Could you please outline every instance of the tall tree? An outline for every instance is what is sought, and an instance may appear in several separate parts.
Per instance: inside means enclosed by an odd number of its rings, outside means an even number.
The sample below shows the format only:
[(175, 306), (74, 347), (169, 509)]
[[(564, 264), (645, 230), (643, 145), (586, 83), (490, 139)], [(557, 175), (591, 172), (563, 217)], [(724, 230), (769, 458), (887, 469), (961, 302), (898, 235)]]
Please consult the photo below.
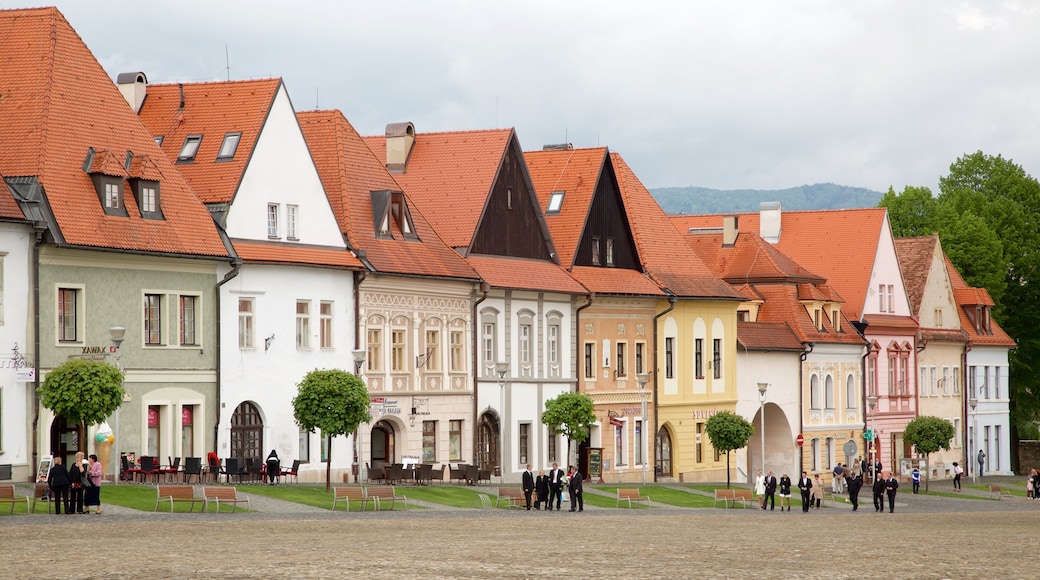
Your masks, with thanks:
[(938, 212), (938, 202), (933, 196), (932, 191), (926, 187), (906, 186), (902, 192), (898, 194), (890, 187), (888, 191), (882, 198), (878, 206), (888, 208), (890, 224), (895, 237), (918, 236), (928, 236), (938, 231), (936, 220)]
[(746, 446), (754, 430), (753, 426), (745, 418), (730, 411), (722, 411), (709, 418), (705, 424), (705, 430), (713, 447), (726, 455), (727, 467), (726, 471), (727, 477), (727, 490), (730, 486), (730, 451), (742, 448)]
[[(919, 452), (926, 453), (926, 466), (930, 466), (930, 454), (942, 449), (949, 450), (951, 441), (955, 434), (954, 426), (947, 420), (932, 416), (919, 416), (909, 422), (904, 430), (904, 441), (916, 447)], [(930, 477), (926, 472), (925, 477), (925, 488), (928, 492)]]
[(113, 414), (123, 401), (124, 391), (122, 385), (125, 375), (116, 367), (103, 361), (83, 360), (69, 360), (51, 370), (38, 390), (41, 405), (53, 411), (55, 415), (80, 424), (84, 430), (90, 425), (100, 423)]
[(575, 393), (567, 392), (545, 402), (545, 410), (541, 416), (541, 422), (555, 432), (563, 434), (567, 439), (566, 456), (569, 462), (570, 440), (580, 443), (588, 439), (590, 426), (596, 421), (593, 402), (589, 396), (583, 393)]
[(331, 489), (332, 438), (350, 433), (357, 429), (360, 424), (372, 420), (369, 411), (370, 401), (366, 386), (360, 378), (348, 372), (337, 369), (310, 371), (299, 384), (297, 394), (292, 401), (295, 419), (300, 428), (307, 432), (320, 431), (323, 437), (328, 437), (328, 461), (326, 461), (326, 493)]

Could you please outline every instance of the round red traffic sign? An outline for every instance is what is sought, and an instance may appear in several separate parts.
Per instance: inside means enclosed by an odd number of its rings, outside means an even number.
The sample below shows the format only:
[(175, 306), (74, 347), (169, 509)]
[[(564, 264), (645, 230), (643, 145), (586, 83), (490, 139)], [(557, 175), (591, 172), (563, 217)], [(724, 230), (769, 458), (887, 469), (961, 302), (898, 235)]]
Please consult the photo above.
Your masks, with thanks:
[(802, 434), (798, 434), (796, 438), (796, 443), (799, 447), (803, 446), (804, 442), (804, 438)]

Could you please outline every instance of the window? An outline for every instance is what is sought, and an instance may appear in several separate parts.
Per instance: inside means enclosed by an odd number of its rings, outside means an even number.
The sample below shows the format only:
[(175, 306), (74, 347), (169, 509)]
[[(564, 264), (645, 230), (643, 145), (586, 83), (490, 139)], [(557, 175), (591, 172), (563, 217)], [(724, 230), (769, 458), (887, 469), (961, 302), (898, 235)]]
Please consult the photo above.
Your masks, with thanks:
[(810, 451), (810, 471), (819, 471), (819, 461), (820, 441), (817, 437), (811, 440)]
[(645, 344), (644, 342), (635, 342), (635, 371), (637, 376), (645, 372), (644, 356)]
[(737, 322), (750, 322), (750, 312), (747, 310), (737, 310)]
[(218, 161), (225, 161), (233, 159), (236, 153), (241, 137), (241, 132), (237, 132), (235, 133), (227, 133), (225, 136), (220, 148), (217, 158)]
[(867, 363), (867, 381), (868, 395), (877, 395), (878, 378), (877, 359), (877, 352), (873, 352), (868, 356)]
[(75, 288), (58, 288), (58, 342), (79, 342), (79, 290)]
[(617, 377), (627, 377), (627, 367), (626, 363), (627, 353), (627, 343), (623, 342), (618, 342), (616, 346), (616, 364), (615, 371)]
[(529, 368), (531, 364), (532, 336), (532, 325), (528, 323), (524, 324), (522, 323), (519, 327), (519, 346), (520, 362), (522, 366), (528, 367), (528, 374), (530, 374)]
[(555, 430), (549, 427), (548, 434), (548, 452), (547, 461), (552, 462), (557, 461), (557, 444), (558, 436)]
[(507, 187), (506, 191), (507, 209), (511, 210), (512, 208), (512, 189)]
[(486, 313), (482, 327), (481, 346), (484, 371), (484, 376), (494, 376), (494, 366), (496, 362), (496, 324), (492, 315)]
[(553, 191), (550, 195), (546, 213), (547, 215), (560, 213), (565, 193), (564, 191)]
[(391, 333), (391, 371), (396, 372), (402, 372), (407, 370), (405, 363), (405, 331), (400, 329), (394, 329)]
[(422, 461), (426, 463), (431, 463), (436, 461), (436, 421), (423, 421), (422, 426)]
[(897, 396), (896, 373), (897, 357), (891, 353), (888, 358), (888, 379), (889, 383), (888, 388), (888, 392), (889, 396)]
[(831, 410), (835, 409), (835, 397), (833, 379), (829, 374), (825, 379), (824, 398), (825, 408)]
[(840, 321), (840, 311), (836, 308), (831, 312), (832, 318), (832, 327), (835, 332), (841, 332)]
[(810, 379), (810, 409), (817, 410), (821, 409), (819, 378), (816, 374), (813, 374)]
[(196, 329), (197, 301), (199, 297), (187, 295), (181, 295), (179, 301), (179, 344), (182, 346), (197, 346)]
[(909, 394), (908, 375), (908, 369), (909, 353), (904, 351), (901, 354), (899, 358), (899, 391), (901, 395), (905, 396)]
[(144, 341), (146, 345), (162, 345), (161, 321), (162, 310), (161, 306), (162, 298), (160, 294), (145, 294), (144, 299)]
[(879, 306), (879, 312), (886, 312), (885, 293), (885, 284), (880, 284), (878, 288)]
[(605, 247), (606, 251), (605, 261), (607, 266), (614, 266), (614, 238), (607, 238)]
[(239, 322), (239, 345), (240, 349), (250, 349), (254, 348), (255, 341), (254, 330), (254, 298), (240, 298), (238, 302)]
[(147, 407), (147, 429), (146, 446), (147, 454), (154, 457), (159, 455), (159, 447), (161, 439), (160, 434), (160, 411), (161, 407), (157, 405), (151, 405)]
[(140, 203), (140, 208), (142, 213), (153, 213), (157, 211), (157, 189), (153, 186), (141, 186)]
[(935, 366), (931, 366), (929, 369), (929, 380), (928, 384), (930, 388), (930, 393), (933, 397), (938, 395), (937, 374), (937, 370)]
[(154, 137), (155, 142), (158, 146), (162, 146), (165, 137), (160, 135)]
[(279, 204), (268, 204), (267, 209), (267, 230), (269, 238), (279, 238)]
[(849, 409), (855, 409), (857, 406), (857, 399), (855, 385), (855, 375), (849, 374), (846, 380), (846, 407)]
[(665, 337), (665, 374), (666, 378), (675, 378), (674, 359), (674, 349), (675, 337)]
[(821, 310), (817, 308), (813, 312), (813, 318), (814, 326), (817, 331), (822, 331), (823, 329), (821, 317)]
[(320, 348), (325, 349), (331, 349), (334, 347), (333, 340), (333, 302), (329, 301), (321, 301), (319, 306), (320, 312)]
[(309, 463), (310, 459), (310, 433), (305, 431), (300, 431), (299, 434), (298, 457), (301, 463)]
[(595, 344), (592, 342), (586, 342), (584, 345), (584, 375), (586, 379), (594, 379), (595, 375), (594, 367), (595, 359)]
[(824, 468), (828, 470), (832, 470), (834, 464), (835, 444), (834, 438), (828, 437), (825, 441), (825, 453), (824, 462), (825, 460)]
[(440, 351), (440, 334), (439, 330), (432, 329), (426, 331), (425, 335), (426, 343), (426, 358), (425, 362), (427, 371), (439, 371), (440, 367), (439, 363), (441, 358)]
[(449, 460), (459, 460), (462, 456), (461, 446), (462, 428), (462, 420), (449, 420)]
[(703, 444), (704, 436), (702, 435), (703, 429), (703, 423), (696, 423), (695, 448), (696, 446), (696, 463), (703, 463)]
[(310, 336), (310, 301), (304, 300), (298, 300), (296, 304), (296, 349), (310, 349), (310, 344), (309, 340)]
[(202, 140), (202, 135), (188, 135), (177, 158), (177, 163), (188, 163), (193, 162), (195, 158)]
[(977, 393), (977, 367), (973, 365), (969, 367), (967, 380), (968, 392), (968, 398), (970, 398)]
[(919, 369), (920, 373), (919, 384), (921, 388), (920, 394), (923, 396), (928, 394), (926, 390), (927, 380), (927, 368), (923, 366)]
[(704, 379), (704, 363), (703, 365), (704, 354), (703, 350), (704, 346), (704, 339), (700, 338), (696, 338), (694, 342), (695, 346), (694, 359), (694, 364), (695, 378), (700, 379)]
[(634, 443), (635, 447), (634, 452), (634, 465), (641, 465), (644, 463), (643, 448), (644, 445), (643, 440), (643, 420), (635, 420), (634, 435)]
[(619, 426), (614, 426), (614, 433), (615, 447), (614, 451), (615, 459), (615, 463), (617, 467), (623, 467), (627, 464), (625, 455), (625, 433), (623, 427)]
[(591, 259), (593, 265), (600, 265), (600, 237), (592, 237), (591, 242)]
[(713, 339), (713, 379), (720, 379), (722, 375), (722, 365), (721, 358), (722, 354), (721, 349), (721, 339)]
[(550, 376), (559, 377), (560, 349), (560, 325), (558, 320), (548, 326), (548, 355), (550, 368), (556, 370), (552, 371)]
[(953, 367), (952, 372), (953, 391), (953, 395), (960, 395), (960, 376), (959, 367)]
[(367, 346), (366, 363), (368, 371), (382, 371), (382, 329), (378, 328), (369, 328), (367, 331)]
[(887, 294), (888, 308), (888, 312), (892, 313), (895, 312), (894, 301), (894, 285), (887, 285)]
[(297, 232), (298, 228), (298, 205), (286, 205), (286, 237), (290, 240), (298, 240), (298, 236)]
[(526, 466), (529, 462), (530, 452), (530, 442), (529, 438), (530, 434), (530, 423), (521, 423), (519, 426), (518, 449), (519, 463), (522, 466)]
[(465, 372), (465, 354), (464, 335), (463, 331), (450, 331), (450, 372)]
[(117, 183), (105, 183), (105, 209), (119, 209), (121, 206), (121, 186)]
[(943, 312), (941, 308), (934, 308), (933, 321), (935, 327), (943, 327)]
[(955, 418), (950, 422), (954, 425), (955, 435), (951, 443), (951, 447), (961, 447), (961, 422), (960, 418)]

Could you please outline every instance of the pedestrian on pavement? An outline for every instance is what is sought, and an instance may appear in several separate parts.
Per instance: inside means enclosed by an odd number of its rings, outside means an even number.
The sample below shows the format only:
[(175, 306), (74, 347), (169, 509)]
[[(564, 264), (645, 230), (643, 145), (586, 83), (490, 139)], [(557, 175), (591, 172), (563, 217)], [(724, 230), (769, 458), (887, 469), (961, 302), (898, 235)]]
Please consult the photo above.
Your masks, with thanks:
[(815, 474), (813, 478), (813, 483), (812, 506), (817, 509), (821, 508), (823, 496), (824, 496), (824, 488), (819, 474)]
[(777, 480), (770, 469), (765, 478), (765, 495), (762, 507), (763, 511), (767, 502), (770, 506), (770, 511), (773, 511), (775, 507), (775, 495), (777, 487)]
[(87, 475), (89, 468), (83, 452), (77, 452), (74, 461), (68, 469), (70, 484), (70, 501), (72, 513), (85, 514), (84, 507), (84, 499), (85, 485), (87, 482)]
[(839, 461), (835, 466), (832, 472), (833, 475), (832, 480), (832, 492), (836, 494), (843, 493), (844, 473), (845, 469)]
[(918, 494), (921, 480), (921, 475), (917, 467), (915, 467), (912, 472), (911, 475), (913, 491), (911, 492), (914, 494)]
[(861, 457), (857, 460), (860, 467), (860, 472), (865, 478), (868, 474), (868, 464), (866, 459)]
[(788, 512), (791, 512), (791, 503), (790, 499), (791, 497), (792, 481), (787, 473), (783, 473), (779, 481), (779, 494), (781, 498), (781, 511), (784, 511), (785, 504)]
[(70, 481), (68, 472), (66, 468), (62, 463), (62, 457), (56, 454), (53, 458), (53, 464), (48, 473), (47, 482), (55, 503), (55, 514), (61, 515), (63, 505), (67, 514), (72, 514), (69, 491), (70, 489)]
[(802, 508), (803, 513), (807, 513), (809, 511), (811, 500), (811, 490), (813, 485), (812, 481), (808, 476), (806, 471), (803, 471), (799, 480), (798, 485), (801, 494)]
[(1027, 495), (1027, 499), (1034, 499), (1036, 495), (1035, 481), (1037, 477), (1037, 469), (1031, 469), (1027, 477), (1026, 485)]
[(954, 491), (959, 492), (961, 491), (961, 477), (963, 473), (963, 469), (957, 462), (953, 462), (954, 477), (953, 481)]
[(765, 508), (765, 479), (762, 470), (759, 468), (755, 481), (754, 492), (760, 504), (760, 508), (764, 510)]
[(854, 474), (846, 475), (847, 481), (846, 479), (850, 501), (853, 507), (853, 511), (858, 511), (858, 496), (863, 484), (863, 477), (861, 472), (857, 470)]
[(875, 475), (872, 487), (874, 507), (876, 512), (883, 512), (884, 508), (884, 504), (885, 482), (879, 474), (875, 474)]
[(583, 491), (582, 487), (583, 479), (583, 475), (573, 466), (569, 466), (569, 489), (571, 506), (570, 511), (574, 512), (576, 506), (578, 512), (583, 512)]
[(980, 449), (977, 455), (977, 461), (979, 465), (979, 470), (978, 474), (981, 478), (984, 474), (984, 466), (986, 455), (982, 449)]
[(98, 459), (97, 454), (89, 454), (88, 459), (89, 468), (88, 479), (89, 484), (85, 489), (85, 511), (90, 514), (90, 508), (95, 507), (94, 513), (100, 515), (102, 512), (100, 500), (100, 493), (104, 470), (104, 466)]
[(545, 504), (547, 511), (551, 509), (549, 505), (549, 492), (550, 494), (549, 480), (545, 473), (544, 469), (542, 469), (536, 478), (535, 483), (536, 500), (535, 501), (535, 509), (539, 510), (541, 504)]
[(535, 487), (534, 477), (531, 464), (527, 464), (525, 470), (522, 475), (522, 488), (525, 498), (525, 506), (527, 511), (531, 511), (532, 497)]
[(268, 485), (274, 485), (276, 482), (280, 474), (280, 460), (275, 449), (272, 449), (265, 462), (266, 466), (266, 472), (268, 480)]
[(1040, 499), (1040, 471), (1033, 469), (1032, 471), (1033, 477), (1033, 500)]
[(886, 482), (885, 489), (887, 494), (889, 506), (889, 512), (894, 514), (894, 505), (897, 492), (899, 485), (898, 479), (895, 477), (894, 473), (889, 473), (889, 477)]
[(557, 512), (561, 510), (562, 492), (565, 485), (564, 478), (564, 473), (562, 469), (559, 469), (558, 464), (554, 462), (548, 476), (549, 480), (550, 491), (549, 500), (547, 504), (547, 511), (551, 511), (554, 500)]

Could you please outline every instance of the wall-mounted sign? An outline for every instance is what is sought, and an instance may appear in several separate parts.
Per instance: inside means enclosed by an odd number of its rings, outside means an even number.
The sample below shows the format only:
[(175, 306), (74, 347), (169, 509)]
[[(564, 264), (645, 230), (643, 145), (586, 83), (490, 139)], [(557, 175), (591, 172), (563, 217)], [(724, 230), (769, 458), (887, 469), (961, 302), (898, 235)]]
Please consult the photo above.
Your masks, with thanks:
[(696, 409), (692, 411), (692, 418), (697, 419), (707, 419), (717, 414), (722, 411), (717, 409), (713, 409), (709, 410), (705, 409)]
[(181, 411), (182, 417), (182, 426), (191, 426), (193, 423), (193, 412), (192, 407), (188, 406), (184, 406)]
[(147, 414), (148, 427), (157, 427), (159, 424), (159, 413), (157, 408), (153, 407), (149, 407)]

